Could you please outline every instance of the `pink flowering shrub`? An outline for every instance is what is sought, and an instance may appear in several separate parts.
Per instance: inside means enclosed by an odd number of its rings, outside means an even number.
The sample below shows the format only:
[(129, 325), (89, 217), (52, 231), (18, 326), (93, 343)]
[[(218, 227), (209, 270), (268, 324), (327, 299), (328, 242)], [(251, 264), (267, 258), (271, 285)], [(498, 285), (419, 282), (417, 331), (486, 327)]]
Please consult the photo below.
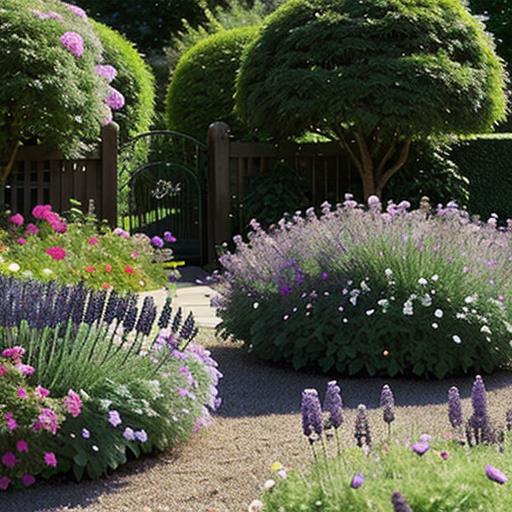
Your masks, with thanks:
[(171, 232), (166, 232), (163, 238), (155, 237), (151, 240), (143, 235), (132, 236), (121, 228), (111, 230), (103, 226), (99, 228), (94, 218), (76, 216), (69, 221), (53, 210), (51, 205), (37, 205), (32, 212), (32, 219), (25, 219), (19, 214), (10, 215), (7, 220), (7, 229), (0, 232), (0, 273), (15, 274), (46, 281), (55, 280), (69, 284), (84, 282), (89, 286), (96, 289), (115, 289), (119, 291), (136, 291), (153, 289), (163, 287), (167, 281), (164, 269), (159, 262), (172, 259), (172, 244), (176, 241)]
[(218, 280), (219, 296), (214, 300), (222, 319), (221, 332), (245, 342), (257, 356), (270, 361), (285, 361), (297, 368), (315, 368), (352, 374), (411, 375), (427, 378), (467, 373), (487, 373), (509, 364), (512, 357), (512, 283), (511, 264), (512, 222), (500, 228), (494, 216), (486, 223), (473, 220), (453, 203), (433, 209), (427, 204), (412, 212), (407, 202), (382, 206), (376, 197), (370, 197), (368, 208), (362, 208), (350, 197), (335, 208), (325, 204), (319, 217), (313, 208), (289, 221), (281, 221), (278, 228), (266, 234), (254, 220), (248, 242), (235, 237), (236, 251), (221, 256), (223, 271)]

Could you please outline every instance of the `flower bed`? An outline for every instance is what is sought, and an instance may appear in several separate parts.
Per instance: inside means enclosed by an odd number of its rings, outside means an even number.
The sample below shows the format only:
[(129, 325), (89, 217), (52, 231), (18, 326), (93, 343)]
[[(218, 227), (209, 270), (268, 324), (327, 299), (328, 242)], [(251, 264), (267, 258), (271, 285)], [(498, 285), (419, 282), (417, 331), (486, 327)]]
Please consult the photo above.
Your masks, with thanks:
[[(304, 390), (302, 402), (303, 429), (313, 450), (314, 462), (306, 472), (288, 471), (279, 463), (273, 465), (274, 476), (263, 485), (266, 490), (261, 500), (254, 500), (249, 507), (250, 512), (330, 511), (335, 512), (392, 511), (396, 512), (473, 511), (477, 510), (508, 511), (512, 505), (508, 477), (512, 472), (509, 451), (512, 447), (510, 433), (512, 416), (510, 411), (506, 419), (508, 431), (504, 432), (494, 425), (488, 415), (485, 386), (481, 377), (477, 377), (473, 386), (472, 398), (473, 408), (471, 416), (464, 423), (458, 390), (453, 387), (449, 393), (448, 419), (453, 429), (440, 439), (423, 434), (411, 440), (389, 439), (374, 442), (366, 408), (360, 405), (356, 416), (353, 435), (359, 448), (340, 449), (340, 444), (333, 442), (343, 436), (344, 422), (340, 389), (334, 382), (329, 384), (322, 412), (317, 390)], [(394, 420), (394, 397), (389, 387), (385, 385), (381, 397), (383, 419), (390, 426)]]
[(84, 477), (97, 478), (127, 462), (131, 458), (172, 447), (209, 423), (211, 410), (218, 408), (217, 385), (220, 375), (208, 351), (193, 342), (197, 332), (192, 315), (184, 318), (180, 309), (172, 316), (170, 298), (159, 315), (151, 297), (147, 297), (139, 307), (136, 296), (122, 296), (113, 291), (88, 291), (83, 285), (59, 287), (53, 282), (46, 284), (0, 277), (0, 490), (32, 485), (37, 477), (47, 478), (59, 473), (73, 473), (78, 480)]
[(512, 355), (511, 258), (512, 224), (499, 229), (495, 217), (484, 223), (472, 220), (453, 203), (433, 211), (427, 202), (419, 210), (409, 211), (409, 203), (390, 204), (384, 209), (377, 198), (371, 197), (366, 210), (349, 197), (334, 210), (326, 203), (319, 218), (311, 208), (304, 217), (296, 214), (292, 222), (280, 221), (279, 227), (266, 234), (254, 220), (247, 244), (241, 237), (235, 237), (236, 251), (220, 257), (224, 272), (218, 279), (219, 296), (215, 301), (222, 319), (221, 333), (244, 341), (255, 354), (266, 360), (290, 362), (297, 369), (304, 367), (355, 374), (414, 375), (427, 378), (474, 372), (490, 372), (509, 363)]
[(95, 218), (74, 212), (69, 222), (52, 210), (51, 205), (40, 205), (33, 208), (33, 222), (27, 222), (20, 213), (9, 216), (7, 229), (0, 232), (0, 274), (13, 275), (45, 281), (55, 280), (67, 284), (77, 284), (81, 282), (94, 289), (115, 289), (119, 291), (136, 291), (149, 290), (163, 287), (166, 282), (165, 272), (161, 265), (153, 263), (160, 260), (171, 259), (172, 252), (168, 247), (176, 240), (169, 231), (162, 236), (151, 239), (141, 234), (132, 235), (119, 228), (112, 230), (105, 226), (99, 226)]

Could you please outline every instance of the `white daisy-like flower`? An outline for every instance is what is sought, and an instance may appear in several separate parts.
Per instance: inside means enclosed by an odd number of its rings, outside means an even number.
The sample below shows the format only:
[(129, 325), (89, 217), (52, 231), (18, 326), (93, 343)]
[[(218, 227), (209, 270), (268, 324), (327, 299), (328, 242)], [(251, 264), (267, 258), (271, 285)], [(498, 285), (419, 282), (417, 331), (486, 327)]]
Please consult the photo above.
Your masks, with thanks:
[(491, 329), (486, 325), (485, 325), (479, 330), (483, 333), (488, 334), (492, 334)]
[(366, 315), (369, 316), (373, 315), (375, 313), (375, 309), (371, 309), (366, 311)]
[(436, 309), (434, 312), (434, 316), (437, 318), (443, 318), (444, 314), (444, 312), (440, 309)]
[(268, 479), (264, 484), (264, 490), (268, 491), (274, 488), (276, 484), (275, 480), (271, 479)]
[(439, 279), (439, 275), (435, 274), (431, 277), (431, 279), (432, 281), (437, 282)]
[(12, 262), (14, 263), (9, 264), (7, 268), (8, 268), (9, 271), (14, 272), (18, 272), (20, 269), (21, 268), (19, 264)]
[(432, 322), (432, 328), (434, 329), (438, 329), (439, 327), (438, 323), (434, 322), (433, 324)]
[(259, 303), (258, 302), (254, 302), (253, 304), (253, 308), (256, 309), (260, 308), (259, 307)]
[(462, 343), (462, 339), (457, 335), (453, 335), (452, 338), (453, 341), (457, 344), (458, 344)]
[(393, 271), (389, 268), (386, 268), (384, 272), (387, 277), (391, 277), (393, 275)]
[(419, 284), (423, 286), (427, 285), (428, 283), (428, 282), (425, 278), (421, 277), (418, 281), (418, 285)]

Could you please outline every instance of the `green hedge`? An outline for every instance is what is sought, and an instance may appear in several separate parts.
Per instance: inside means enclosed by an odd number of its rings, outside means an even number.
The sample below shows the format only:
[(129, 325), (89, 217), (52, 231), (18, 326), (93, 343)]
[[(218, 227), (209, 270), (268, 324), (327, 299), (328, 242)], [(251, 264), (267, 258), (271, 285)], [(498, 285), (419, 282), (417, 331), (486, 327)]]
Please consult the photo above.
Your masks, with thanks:
[(104, 60), (115, 67), (119, 73), (112, 84), (125, 96), (126, 102), (125, 107), (115, 113), (115, 120), (120, 126), (120, 136), (121, 142), (125, 142), (132, 136), (150, 129), (155, 113), (155, 81), (153, 73), (133, 44), (116, 31), (98, 22), (94, 22), (94, 29), (100, 39), (104, 49)]
[(205, 140), (209, 125), (215, 121), (226, 121), (236, 132), (244, 129), (234, 112), (234, 96), (236, 77), (244, 49), (256, 34), (257, 27), (243, 27), (217, 33), (201, 41), (186, 52), (179, 61), (168, 90), (166, 114), (168, 127), (191, 135), (201, 140)]
[(459, 142), (453, 150), (452, 158), (459, 167), (461, 173), (469, 179), (469, 192), (470, 196), (468, 207), (471, 213), (481, 215), (485, 220), (491, 213), (496, 213), (503, 219), (512, 218), (512, 133), (505, 134), (493, 134), (480, 136), (476, 138)]

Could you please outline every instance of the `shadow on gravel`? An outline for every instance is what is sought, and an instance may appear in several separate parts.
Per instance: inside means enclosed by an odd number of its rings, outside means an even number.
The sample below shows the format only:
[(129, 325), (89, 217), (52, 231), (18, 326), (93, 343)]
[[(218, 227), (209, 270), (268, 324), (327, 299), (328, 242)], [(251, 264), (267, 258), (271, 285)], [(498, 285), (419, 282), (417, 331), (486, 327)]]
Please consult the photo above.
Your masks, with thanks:
[[(275, 414), (294, 414), (299, 412), (301, 392), (305, 388), (317, 388), (322, 396), (326, 383), (336, 377), (341, 383), (345, 405), (350, 408), (356, 408), (358, 404), (364, 403), (370, 408), (377, 408), (381, 387), (388, 382), (392, 386), (398, 406), (422, 406), (446, 403), (448, 389), (454, 385), (458, 386), (464, 399), (470, 396), (473, 377), (452, 378), (441, 381), (427, 381), (399, 379), (337, 377), (296, 372), (291, 369), (259, 361), (235, 344), (209, 347), (224, 376), (220, 386), (220, 393), (223, 399), (223, 404), (217, 415), (223, 417), (242, 417)], [(510, 397), (512, 400), (512, 372), (501, 372), (484, 378), (489, 391), (510, 387)]]

